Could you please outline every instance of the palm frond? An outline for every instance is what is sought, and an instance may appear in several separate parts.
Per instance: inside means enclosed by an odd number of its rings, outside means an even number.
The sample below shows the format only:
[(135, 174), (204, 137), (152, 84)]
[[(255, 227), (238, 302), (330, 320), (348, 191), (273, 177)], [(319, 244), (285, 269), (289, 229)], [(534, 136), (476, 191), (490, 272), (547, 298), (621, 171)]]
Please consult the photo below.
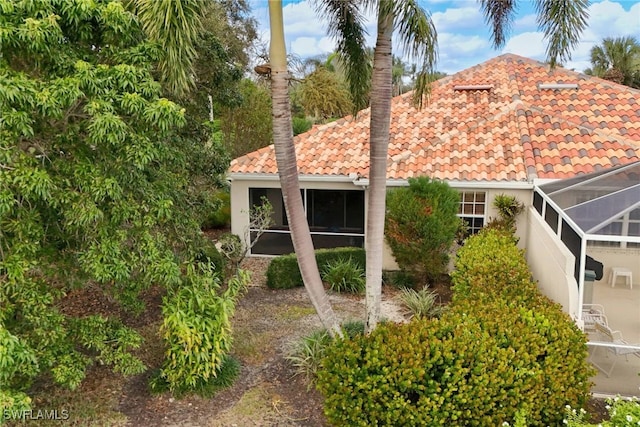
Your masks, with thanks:
[(571, 55), (571, 50), (578, 44), (581, 35), (587, 26), (589, 0), (535, 0), (535, 6), (537, 13), (537, 23), (540, 29), (544, 32), (545, 38), (548, 42), (546, 51), (548, 63), (553, 67), (570, 59)]
[(480, 0), (481, 8), (485, 18), (486, 23), (491, 26), (492, 33), (491, 38), (495, 47), (502, 47), (505, 43), (509, 33), (510, 33), (514, 16), (516, 11), (516, 4), (515, 0)]
[(140, 21), (145, 32), (151, 40), (160, 44), (164, 53), (163, 57), (159, 62), (160, 77), (166, 88), (173, 94), (177, 96), (184, 96), (194, 85), (193, 65), (197, 55), (195, 45), (202, 28), (202, 18), (205, 12), (207, 3), (205, 0), (136, 0), (136, 4)]
[(325, 0), (316, 0), (314, 4), (317, 12), (328, 20), (328, 34), (336, 40), (336, 49), (342, 63), (354, 106), (354, 113), (368, 105), (368, 95), (371, 82), (371, 61), (366, 49), (366, 42), (365, 37), (367, 33), (364, 24), (363, 1)]
[(394, 12), (396, 28), (400, 41), (401, 48), (410, 61), (416, 61), (419, 67), (414, 94), (414, 101), (418, 107), (422, 106), (424, 95), (428, 96), (430, 92), (430, 84), (435, 74), (435, 65), (438, 57), (437, 44), (437, 32), (429, 13), (421, 8), (416, 0), (408, 0), (400, 2), (395, 2), (395, 8)]

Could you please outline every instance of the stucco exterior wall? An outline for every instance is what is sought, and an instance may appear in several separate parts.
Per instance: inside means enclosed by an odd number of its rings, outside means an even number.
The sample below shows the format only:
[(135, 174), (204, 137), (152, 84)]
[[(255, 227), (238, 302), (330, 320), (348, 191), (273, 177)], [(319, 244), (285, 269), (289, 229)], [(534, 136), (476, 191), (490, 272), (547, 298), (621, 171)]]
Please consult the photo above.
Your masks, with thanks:
[(578, 287), (574, 276), (575, 258), (564, 245), (558, 237), (532, 207), (529, 207), (527, 216), (528, 230), (528, 237), (526, 249), (526, 257), (534, 278), (538, 283), (538, 287), (543, 293), (556, 302), (560, 303), (565, 311), (574, 319), (578, 319), (579, 301)]

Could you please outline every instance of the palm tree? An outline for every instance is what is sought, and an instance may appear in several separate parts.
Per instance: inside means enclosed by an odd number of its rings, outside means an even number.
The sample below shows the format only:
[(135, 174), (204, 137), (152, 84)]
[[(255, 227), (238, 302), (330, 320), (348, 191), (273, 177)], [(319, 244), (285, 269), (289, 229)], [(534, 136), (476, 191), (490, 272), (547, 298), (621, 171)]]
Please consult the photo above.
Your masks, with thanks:
[[(367, 331), (373, 330), (378, 322), (380, 311), (383, 242), (386, 187), (386, 165), (388, 154), (389, 133), (392, 87), (392, 61), (391, 42), (394, 29), (400, 37), (403, 50), (420, 63), (420, 70), (417, 76), (414, 97), (416, 105), (421, 106), (424, 95), (428, 93), (430, 80), (436, 75), (434, 68), (436, 57), (437, 41), (436, 30), (427, 13), (419, 7), (416, 0), (363, 0), (359, 2), (343, 2), (339, 0), (319, 0), (319, 9), (329, 20), (329, 33), (338, 39), (337, 46), (344, 63), (351, 89), (361, 94), (366, 86), (362, 79), (366, 71), (362, 45), (352, 35), (362, 34), (362, 12), (365, 6), (377, 8), (378, 28), (374, 54), (371, 102), (369, 194), (367, 209), (366, 246), (367, 258), (367, 289), (366, 293), (367, 313)], [(536, 0), (535, 5), (538, 15), (537, 22), (548, 40), (547, 55), (550, 65), (554, 66), (570, 57), (570, 51), (578, 43), (580, 34), (586, 26), (588, 0)], [(516, 1), (492, 0), (481, 0), (481, 5), (487, 21), (491, 26), (493, 44), (498, 47), (504, 44), (515, 13)]]
[[(415, 104), (421, 107), (424, 96), (428, 94), (430, 80), (436, 75), (434, 67), (437, 54), (436, 30), (427, 13), (418, 5), (417, 0), (317, 0), (316, 7), (329, 21), (329, 33), (337, 39), (337, 51), (342, 61), (356, 112), (366, 106), (369, 83), (371, 88), (370, 163), (366, 234), (366, 282), (366, 328), (368, 332), (375, 328), (379, 320), (381, 296), (382, 260), (386, 190), (386, 167), (388, 151), (392, 88), (392, 35), (395, 30), (400, 35), (404, 52), (420, 63), (420, 71), (417, 76), (414, 97)], [(303, 277), (314, 304), (324, 323), (332, 327), (332, 333), (339, 333), (327, 300), (316, 288), (317, 264), (312, 256), (311, 241), (298, 188), (296, 161), (291, 132), (286, 63), (281, 5), (281, 0), (270, 1), (271, 31), (271, 73), (274, 104), (274, 140), (285, 205), (290, 223), (292, 237), (301, 267), (306, 273)], [(578, 43), (580, 34), (586, 26), (588, 0), (536, 0), (535, 4), (538, 14), (538, 23), (548, 41), (547, 58), (552, 67), (569, 58), (571, 49)], [(491, 25), (493, 42), (496, 47), (503, 45), (515, 12), (515, 1), (493, 0), (480, 0), (487, 22)], [(376, 7), (378, 22), (372, 77), (365, 46), (364, 7)]]
[(324, 327), (334, 336), (342, 336), (341, 329), (323, 286), (318, 269), (309, 228), (304, 210), (299, 184), (296, 155), (293, 140), (290, 100), (288, 91), (289, 77), (285, 44), (281, 0), (269, 0), (269, 9), (271, 38), (270, 43), (270, 72), (272, 95), (274, 145), (282, 193), (294, 248), (305, 287)]
[(603, 39), (601, 45), (594, 46), (591, 50), (591, 61), (592, 67), (590, 71), (594, 75), (629, 86), (636, 87), (640, 86), (633, 86), (639, 82), (635, 81), (640, 77), (640, 45), (635, 37), (627, 36), (626, 37), (608, 38)]
[(197, 56), (195, 43), (202, 29), (202, 22), (208, 6), (206, 0), (135, 0), (135, 4), (142, 27), (149, 39), (160, 44), (163, 54), (158, 65), (161, 81), (166, 89), (174, 96), (181, 97), (188, 93), (194, 86), (194, 62)]

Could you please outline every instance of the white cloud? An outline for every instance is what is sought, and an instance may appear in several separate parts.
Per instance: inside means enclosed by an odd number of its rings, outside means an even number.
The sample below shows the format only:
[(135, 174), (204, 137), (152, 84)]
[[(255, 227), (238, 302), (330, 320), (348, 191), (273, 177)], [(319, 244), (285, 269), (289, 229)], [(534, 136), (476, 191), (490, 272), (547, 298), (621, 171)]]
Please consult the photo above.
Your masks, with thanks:
[(545, 44), (543, 41), (543, 33), (539, 32), (525, 32), (510, 38), (502, 50), (502, 53), (511, 53), (539, 60), (544, 60), (545, 56)]
[(334, 42), (328, 37), (319, 38), (311, 37), (299, 37), (290, 42), (290, 46), (287, 47), (289, 51), (303, 58), (314, 57), (322, 54), (332, 52), (335, 46)]
[(621, 4), (605, 0), (601, 2), (592, 4), (589, 9), (589, 29), (595, 34), (599, 36), (600, 40), (594, 40), (594, 42), (599, 42), (602, 37), (624, 35), (640, 35), (640, 3), (637, 3), (631, 7), (629, 11), (625, 11)]
[(442, 12), (436, 12), (432, 14), (432, 19), (438, 32), (442, 32), (463, 29), (477, 28), (479, 22), (484, 22), (479, 8), (474, 6), (475, 7), (453, 8), (449, 8)]
[(439, 50), (442, 54), (446, 55), (450, 54), (455, 56), (460, 55), (469, 56), (469, 54), (477, 53), (480, 50), (490, 48), (490, 41), (477, 35), (466, 36), (461, 34), (451, 33), (442, 33), (438, 35)]

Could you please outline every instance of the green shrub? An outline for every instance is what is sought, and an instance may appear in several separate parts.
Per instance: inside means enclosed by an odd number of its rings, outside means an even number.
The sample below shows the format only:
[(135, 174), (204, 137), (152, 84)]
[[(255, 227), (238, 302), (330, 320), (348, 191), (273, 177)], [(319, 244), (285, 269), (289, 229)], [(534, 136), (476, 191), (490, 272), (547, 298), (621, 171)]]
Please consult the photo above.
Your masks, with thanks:
[[(290, 254), (274, 258), (269, 265), (266, 275), (267, 287), (274, 289), (287, 289), (302, 286), (304, 285), (295, 254)], [(365, 265), (365, 254), (364, 249), (349, 247), (343, 248), (321, 249), (315, 250), (316, 260), (320, 270), (329, 262), (339, 259), (350, 258), (357, 265), (364, 269)]]
[(231, 219), (230, 196), (229, 191), (218, 191), (212, 195), (212, 204), (219, 207), (217, 209), (208, 215), (202, 225), (202, 228), (206, 230), (209, 229), (223, 228), (229, 226)]
[(294, 135), (297, 135), (306, 132), (314, 126), (312, 121), (304, 117), (292, 117), (292, 127)]
[(454, 302), (463, 299), (470, 298), (480, 305), (486, 300), (491, 300), (497, 294), (508, 300), (516, 300), (524, 304), (538, 297), (539, 293), (535, 284), (531, 280), (531, 274), (522, 250), (516, 246), (512, 234), (499, 230), (483, 230), (478, 234), (469, 238), (463, 247), (458, 250), (455, 266), (455, 270), (451, 273)]
[(204, 398), (211, 398), (220, 390), (230, 387), (235, 382), (239, 375), (241, 367), (240, 362), (232, 356), (224, 355), (218, 369), (215, 377), (211, 377), (207, 380), (199, 380), (193, 385), (182, 384), (171, 390), (170, 385), (161, 374), (161, 370), (156, 370), (149, 383), (150, 392), (154, 394), (159, 394), (171, 391), (173, 395), (179, 398), (189, 394), (195, 394)]
[(196, 391), (204, 384), (217, 376), (231, 347), (231, 320), (235, 307), (236, 300), (248, 281), (248, 274), (241, 271), (239, 275), (229, 280), (228, 286), (222, 291), (218, 274), (204, 268), (199, 270), (189, 266), (187, 273), (188, 281), (169, 293), (163, 300), (162, 310), (164, 319), (161, 329), (166, 346), (165, 360), (159, 376), (168, 384), (168, 390), (180, 394), (187, 390)]
[(425, 317), (427, 318), (440, 316), (444, 312), (444, 307), (439, 304), (437, 299), (438, 295), (435, 291), (430, 291), (428, 287), (424, 287), (423, 289), (417, 291), (413, 289), (406, 288), (401, 290), (399, 298), (410, 314), (414, 317), (420, 318)]
[[(456, 282), (454, 301), (439, 319), (416, 319), (404, 325), (382, 324), (368, 336), (362, 335), (337, 341), (326, 349), (316, 386), (325, 396), (325, 412), (330, 422), (339, 425), (447, 425), (498, 426), (505, 422), (511, 424), (526, 419), (529, 426), (560, 425), (565, 405), (581, 407), (589, 397), (593, 369), (587, 361), (586, 337), (560, 307), (536, 292), (521, 252), (516, 247), (512, 237), (489, 230), (469, 239), (458, 259), (461, 267), (455, 278)], [(517, 258), (500, 271), (501, 262), (507, 262), (510, 256)], [(481, 260), (489, 266), (482, 270)], [(525, 297), (516, 297), (520, 291)]]
[(364, 271), (361, 266), (353, 262), (351, 258), (337, 258), (339, 259), (328, 261), (322, 268), (321, 275), (323, 281), (329, 284), (331, 289), (337, 292), (364, 293), (366, 283)]
[(345, 335), (353, 338), (354, 337), (359, 334), (364, 334), (365, 329), (365, 325), (363, 321), (357, 320), (351, 320), (353, 321), (348, 321), (342, 324), (342, 328)]
[[(304, 375), (310, 389), (315, 382), (327, 347), (331, 344), (332, 340), (326, 329), (313, 332), (309, 335), (302, 338), (294, 348), (290, 355), (285, 358), (290, 361), (296, 369), (296, 375)], [(364, 333), (365, 327), (364, 322), (360, 321), (350, 321), (343, 323), (342, 328), (345, 336), (352, 338), (356, 336)]]
[(400, 289), (412, 288), (416, 285), (416, 281), (412, 274), (404, 270), (398, 270), (394, 271), (383, 271), (383, 282), (388, 285), (393, 286)]
[(409, 187), (393, 189), (387, 194), (387, 213), (385, 223), (385, 237), (399, 266), (404, 270), (411, 272), (417, 278), (429, 281), (445, 272), (448, 260), (448, 251), (454, 240), (460, 224), (457, 214), (459, 203), (459, 194), (446, 183), (424, 177), (409, 180)]
[(210, 266), (214, 271), (222, 273), (225, 269), (226, 265), (225, 257), (219, 252), (214, 242), (208, 239), (203, 239), (195, 256), (195, 261), (201, 264), (206, 268)]
[(296, 369), (296, 375), (304, 375), (310, 389), (314, 383), (327, 347), (331, 342), (331, 338), (326, 330), (321, 330), (302, 338), (290, 355), (285, 358), (290, 361)]

